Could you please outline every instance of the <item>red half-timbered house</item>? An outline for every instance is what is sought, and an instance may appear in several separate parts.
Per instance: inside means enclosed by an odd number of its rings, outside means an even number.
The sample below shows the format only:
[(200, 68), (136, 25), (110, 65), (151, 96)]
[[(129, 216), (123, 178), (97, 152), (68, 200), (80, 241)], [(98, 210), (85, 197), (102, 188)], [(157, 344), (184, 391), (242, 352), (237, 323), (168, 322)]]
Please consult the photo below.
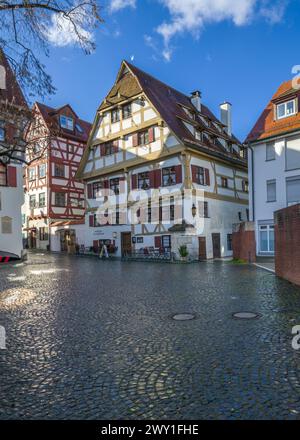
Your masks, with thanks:
[[(28, 235), (28, 244), (29, 248), (48, 249), (56, 251), (74, 251), (76, 243), (76, 232), (73, 226), (83, 224), (85, 211), (84, 190), (84, 184), (74, 177), (86, 146), (91, 126), (88, 122), (81, 120), (68, 104), (60, 108), (56, 109), (35, 102), (34, 109), (36, 127), (34, 123), (28, 135), (38, 137), (35, 154), (37, 158), (26, 168), (25, 177), (25, 186), (26, 202), (24, 206), (24, 228)], [(37, 126), (39, 131), (38, 136), (34, 131)]]

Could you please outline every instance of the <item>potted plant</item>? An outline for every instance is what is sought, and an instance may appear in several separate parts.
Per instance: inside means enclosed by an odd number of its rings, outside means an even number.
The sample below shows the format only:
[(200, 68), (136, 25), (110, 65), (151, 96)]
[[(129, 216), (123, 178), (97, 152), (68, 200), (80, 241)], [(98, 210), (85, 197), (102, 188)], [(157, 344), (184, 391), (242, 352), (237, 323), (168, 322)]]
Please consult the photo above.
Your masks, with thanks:
[(186, 245), (183, 245), (179, 247), (179, 253), (182, 261), (187, 261), (187, 258), (189, 254), (188, 250)]

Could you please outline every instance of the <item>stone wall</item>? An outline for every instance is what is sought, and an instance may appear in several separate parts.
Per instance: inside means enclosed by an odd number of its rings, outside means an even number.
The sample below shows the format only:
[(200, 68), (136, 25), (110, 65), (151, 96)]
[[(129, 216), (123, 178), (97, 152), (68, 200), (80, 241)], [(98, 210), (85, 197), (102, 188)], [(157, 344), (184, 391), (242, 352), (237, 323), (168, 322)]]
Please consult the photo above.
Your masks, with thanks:
[(256, 261), (256, 251), (255, 228), (255, 224), (252, 222), (244, 222), (233, 225), (232, 248), (233, 246), (233, 258), (246, 261), (252, 263)]
[(280, 277), (284, 278), (295, 284), (300, 285), (300, 204), (299, 204), (275, 212), (275, 264), (276, 274)]

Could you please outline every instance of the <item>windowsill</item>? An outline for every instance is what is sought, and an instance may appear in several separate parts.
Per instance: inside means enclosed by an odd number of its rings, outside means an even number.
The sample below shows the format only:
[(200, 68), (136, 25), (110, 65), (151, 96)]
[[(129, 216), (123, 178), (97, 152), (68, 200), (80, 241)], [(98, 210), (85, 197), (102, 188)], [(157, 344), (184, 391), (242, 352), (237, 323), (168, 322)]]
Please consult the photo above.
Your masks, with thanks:
[(298, 113), (295, 112), (294, 113), (287, 115), (283, 115), (285, 116), (279, 117), (277, 116), (276, 120), (280, 120), (289, 118), (290, 117), (294, 116)]
[(264, 161), (268, 162), (271, 162), (276, 160), (276, 158), (272, 158), (274, 159), (267, 159)]
[(278, 200), (275, 200), (271, 201), (266, 201), (266, 203), (271, 204), (272, 203), (276, 203), (277, 201)]

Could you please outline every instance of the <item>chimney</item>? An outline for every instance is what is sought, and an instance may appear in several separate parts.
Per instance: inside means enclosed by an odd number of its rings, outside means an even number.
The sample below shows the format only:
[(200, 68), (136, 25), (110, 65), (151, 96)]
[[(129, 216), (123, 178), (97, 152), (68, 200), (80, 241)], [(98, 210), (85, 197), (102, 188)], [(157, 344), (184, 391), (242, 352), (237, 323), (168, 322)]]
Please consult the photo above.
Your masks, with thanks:
[(228, 102), (224, 102), (224, 103), (220, 105), (221, 117), (221, 121), (226, 127), (227, 134), (230, 136), (232, 135), (232, 104), (231, 104)]
[(196, 92), (192, 92), (191, 97), (191, 101), (195, 108), (200, 112), (201, 112), (201, 92), (199, 91), (194, 91)]

